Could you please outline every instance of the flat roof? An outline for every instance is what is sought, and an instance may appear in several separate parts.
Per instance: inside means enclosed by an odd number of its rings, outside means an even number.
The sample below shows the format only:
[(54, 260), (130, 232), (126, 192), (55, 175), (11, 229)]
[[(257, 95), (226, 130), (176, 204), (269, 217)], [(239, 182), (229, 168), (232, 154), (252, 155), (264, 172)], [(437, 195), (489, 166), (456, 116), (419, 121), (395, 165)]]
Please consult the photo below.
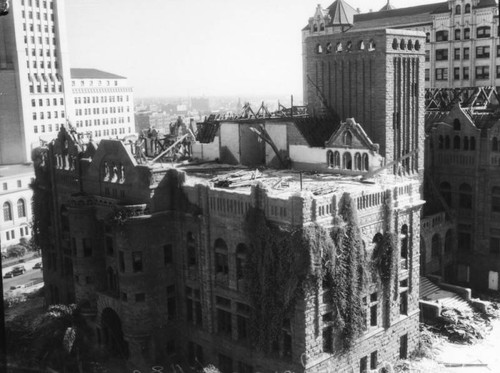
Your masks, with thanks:
[(0, 165), (0, 179), (3, 178), (8, 178), (18, 176), (33, 175), (34, 177), (34, 169), (33, 164), (29, 163), (31, 164), (22, 164), (4, 165)]
[(71, 68), (71, 79), (126, 79), (126, 77), (121, 76), (100, 70), (91, 68)]

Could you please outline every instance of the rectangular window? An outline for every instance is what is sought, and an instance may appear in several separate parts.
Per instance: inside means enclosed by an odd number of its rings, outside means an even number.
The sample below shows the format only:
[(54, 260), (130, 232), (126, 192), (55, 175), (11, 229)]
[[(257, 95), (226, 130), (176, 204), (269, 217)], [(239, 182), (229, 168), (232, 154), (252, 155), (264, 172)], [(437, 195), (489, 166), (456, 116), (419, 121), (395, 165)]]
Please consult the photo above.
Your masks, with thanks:
[(407, 359), (408, 355), (408, 334), (406, 334), (400, 337), (400, 349), (399, 358), (402, 359)]
[(444, 41), (448, 41), (448, 31), (444, 30), (440, 31), (437, 31), (436, 34), (436, 42)]
[(437, 49), (436, 52), (436, 61), (444, 61), (448, 60), (448, 49)]
[(376, 369), (378, 364), (377, 353), (377, 351), (375, 351), (370, 354), (370, 369)]
[(125, 270), (124, 253), (123, 251), (119, 251), (119, 266), (120, 272), (124, 272)]
[(231, 318), (231, 313), (225, 310), (219, 309), (218, 307), (217, 312), (217, 331), (220, 333), (230, 336), (232, 331)]
[(323, 352), (329, 353), (333, 353), (333, 325), (328, 325), (330, 326), (324, 327), (322, 332), (323, 344)]
[(425, 69), (425, 81), (429, 81), (430, 79), (430, 69)]
[(408, 292), (406, 291), (404, 291), (400, 293), (400, 315), (407, 315), (408, 313)]
[(463, 67), (463, 80), (468, 80), (469, 78), (469, 67)]
[(469, 60), (470, 56), (470, 48), (466, 47), (464, 48), (463, 49), (463, 59), (465, 60)]
[(460, 48), (455, 48), (454, 51), (454, 60), (460, 60)]
[(5, 181), (2, 185), (3, 190), (7, 190), (8, 189), (8, 185)]
[(490, 47), (488, 46), (479, 46), (477, 47), (476, 48), (476, 58), (489, 58), (490, 56)]
[(498, 64), (496, 67), (496, 78), (499, 79), (500, 77), (500, 67)]
[(143, 265), (142, 252), (136, 251), (134, 252), (132, 252), (132, 258), (133, 272), (142, 272), (143, 270)]
[(477, 38), (487, 38), (491, 36), (491, 28), (488, 26), (477, 27), (476, 32)]
[(360, 359), (360, 373), (365, 373), (367, 371), (368, 367), (368, 358), (369, 357), (365, 356)]
[(370, 326), (377, 326), (377, 305), (372, 305), (370, 308)]
[(173, 258), (172, 245), (170, 244), (168, 244), (163, 246), (164, 256), (164, 265), (167, 265), (172, 263), (173, 262)]
[(436, 81), (443, 81), (448, 79), (448, 69), (446, 68), (439, 68), (435, 69), (435, 77)]
[(466, 40), (470, 39), (470, 28), (465, 28), (464, 31), (464, 40)]
[(459, 80), (460, 78), (460, 69), (459, 67), (455, 67), (454, 70), (454, 80)]
[(476, 79), (489, 79), (489, 66), (476, 66), (476, 71), (475, 69), (476, 75)]
[(84, 257), (88, 257), (92, 256), (92, 244), (91, 239), (87, 238), (85, 238), (81, 241), (83, 241)]
[(425, 52), (425, 61), (428, 62), (430, 61), (430, 52), (431, 51), (427, 50)]
[(497, 45), (497, 51), (496, 56), (499, 57), (500, 57), (500, 45)]
[(496, 254), (494, 255), (500, 254), (500, 238), (498, 237), (490, 237), (490, 254)]

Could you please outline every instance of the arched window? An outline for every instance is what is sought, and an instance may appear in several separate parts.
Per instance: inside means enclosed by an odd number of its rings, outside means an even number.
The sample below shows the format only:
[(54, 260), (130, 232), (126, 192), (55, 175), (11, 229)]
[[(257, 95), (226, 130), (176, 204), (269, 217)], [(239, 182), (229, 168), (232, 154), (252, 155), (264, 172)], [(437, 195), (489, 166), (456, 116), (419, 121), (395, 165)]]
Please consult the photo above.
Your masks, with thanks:
[(465, 209), (471, 209), (472, 207), (472, 188), (469, 184), (463, 183), (459, 188), (459, 207)]
[(444, 139), (442, 135), (440, 135), (438, 139), (438, 147), (439, 149), (443, 149), (444, 145)]
[(492, 142), (492, 151), (498, 151), (499, 147), (498, 149), (498, 141), (497, 137), (493, 137)]
[(398, 40), (395, 38), (394, 37), (392, 44), (392, 48), (395, 50), (399, 49), (398, 48)]
[(431, 251), (432, 257), (440, 257), (441, 255), (441, 239), (438, 233), (435, 233), (432, 238), (432, 242)]
[(450, 147), (450, 140), (449, 136), (445, 136), (445, 149), (449, 149)]
[(367, 154), (363, 154), (362, 159), (363, 157), (363, 171), (368, 171), (369, 169), (369, 158)]
[(469, 150), (469, 138), (466, 136), (465, 135), (463, 142), (463, 149), (465, 150)]
[(403, 39), (401, 39), (400, 44), (400, 48), (401, 50), (405, 50), (406, 48), (406, 41)]
[(228, 248), (224, 240), (220, 238), (217, 238), (214, 245), (215, 255), (215, 271), (217, 275), (228, 275), (229, 270), (228, 261)]
[(325, 27), (323, 23), (321, 24), (320, 25), (320, 31), (324, 31)]
[(17, 202), (17, 208), (18, 216), (19, 218), (24, 217), (26, 217), (25, 201), (23, 199), (19, 199)]
[(342, 52), (343, 49), (342, 44), (343, 43), (339, 42), (336, 44), (335, 51), (338, 53)]
[(476, 146), (475, 137), (471, 136), (470, 139), (470, 150), (473, 151), (475, 150), (475, 144)]
[(344, 145), (348, 146), (352, 146), (352, 135), (350, 131), (346, 131), (344, 134), (343, 141)]
[(317, 32), (318, 31), (318, 27), (317, 24), (314, 24), (313, 27), (313, 32)]
[(352, 157), (350, 153), (348, 152), (347, 152), (343, 154), (343, 168), (347, 170), (352, 170)]
[(461, 140), (460, 136), (454, 136), (453, 145), (453, 149), (460, 149), (460, 146)]
[(337, 151), (335, 151), (334, 154), (334, 167), (336, 168), (340, 168), (341, 166), (340, 157), (340, 153)]
[(420, 42), (417, 40), (415, 43), (415, 50), (419, 51), (421, 46), (420, 47)]
[(454, 119), (454, 121), (453, 125), (454, 131), (460, 131), (461, 129), (461, 124), (459, 120), (459, 119), (455, 118), (457, 119)]
[(319, 54), (323, 53), (323, 46), (322, 48), (321, 44), (317, 44), (316, 47), (316, 53)]
[(360, 40), (358, 43), (358, 49), (360, 50), (364, 50), (365, 48), (365, 46), (363, 40)]
[(460, 15), (461, 13), (461, 7), (462, 6), (458, 5), (455, 7), (455, 14)]
[(470, 4), (466, 4), (465, 7), (464, 13), (467, 14), (471, 12), (471, 6)]
[(334, 159), (333, 152), (330, 150), (328, 150), (327, 153), (327, 164), (329, 168), (332, 168), (334, 163)]
[(11, 205), (9, 202), (5, 202), (3, 205), (3, 211), (4, 221), (11, 221), (12, 219), (12, 210)]
[(186, 236), (187, 259), (188, 268), (189, 267), (195, 266), (197, 265), (196, 246), (196, 242), (194, 236), (192, 232), (188, 232)]
[(352, 41), (348, 41), (346, 45), (346, 50), (349, 52), (353, 51), (352, 50)]
[(356, 153), (354, 157), (355, 169), (356, 170), (360, 171), (362, 166), (361, 159), (361, 155), (358, 153)]
[(451, 185), (447, 182), (442, 182), (440, 185), (440, 191), (441, 195), (445, 201), (449, 208), (450, 207), (452, 206), (452, 198)]
[(368, 47), (368, 51), (374, 51), (376, 49), (376, 45), (373, 39), (372, 38), (369, 42)]
[(245, 270), (247, 261), (247, 257), (248, 251), (246, 245), (242, 243), (241, 243), (237, 245), (236, 254), (236, 271), (237, 279), (239, 280), (245, 277)]
[(446, 233), (445, 237), (445, 241), (444, 248), (445, 253), (447, 253), (451, 252), (452, 248), (452, 242), (453, 244), (452, 237), (452, 231), (450, 228)]
[(326, 45), (326, 54), (331, 54), (332, 50), (332, 46), (331, 42), (328, 42)]

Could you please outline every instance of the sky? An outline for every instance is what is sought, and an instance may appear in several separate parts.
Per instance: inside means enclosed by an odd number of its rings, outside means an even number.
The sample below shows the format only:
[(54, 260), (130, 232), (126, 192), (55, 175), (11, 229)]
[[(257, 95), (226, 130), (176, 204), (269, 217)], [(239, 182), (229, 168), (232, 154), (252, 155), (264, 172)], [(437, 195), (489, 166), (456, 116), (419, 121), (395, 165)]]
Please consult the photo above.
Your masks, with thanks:
[[(327, 7), (334, 1), (322, 2), (318, 0), (64, 0), (66, 7), (66, 25), (71, 66), (77, 68), (94, 68), (126, 76), (133, 87), (136, 97), (177, 96), (191, 97), (202, 96), (233, 96), (248, 95), (257, 96), (302, 95), (302, 59), (301, 30), (314, 14), (317, 4)], [(347, 0), (350, 5), (364, 12), (380, 10), (388, 0)], [(391, 0), (391, 4), (397, 8), (438, 2), (434, 0)]]

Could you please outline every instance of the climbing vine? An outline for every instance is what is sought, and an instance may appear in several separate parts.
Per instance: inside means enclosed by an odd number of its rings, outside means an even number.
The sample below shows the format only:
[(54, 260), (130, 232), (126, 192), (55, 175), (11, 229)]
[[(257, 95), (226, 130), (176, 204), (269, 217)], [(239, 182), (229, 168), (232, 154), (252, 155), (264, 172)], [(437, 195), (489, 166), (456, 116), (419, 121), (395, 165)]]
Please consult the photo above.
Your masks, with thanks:
[(281, 226), (268, 222), (262, 210), (250, 208), (246, 221), (246, 233), (251, 247), (246, 272), (249, 283), (250, 299), (253, 306), (250, 323), (251, 337), (254, 345), (264, 351), (269, 352), (274, 342), (278, 341), (285, 320), (292, 315), (299, 295), (319, 295), (318, 288), (322, 282), (330, 288), (328, 294), (335, 310), (335, 327), (332, 333), (339, 337), (340, 348), (350, 348), (365, 328), (366, 312), (362, 299), (367, 280), (366, 271), (366, 255), (362, 242), (353, 203), (349, 195), (345, 194), (340, 202), (339, 214), (334, 220), (332, 229), (328, 230), (317, 224), (295, 228)]

